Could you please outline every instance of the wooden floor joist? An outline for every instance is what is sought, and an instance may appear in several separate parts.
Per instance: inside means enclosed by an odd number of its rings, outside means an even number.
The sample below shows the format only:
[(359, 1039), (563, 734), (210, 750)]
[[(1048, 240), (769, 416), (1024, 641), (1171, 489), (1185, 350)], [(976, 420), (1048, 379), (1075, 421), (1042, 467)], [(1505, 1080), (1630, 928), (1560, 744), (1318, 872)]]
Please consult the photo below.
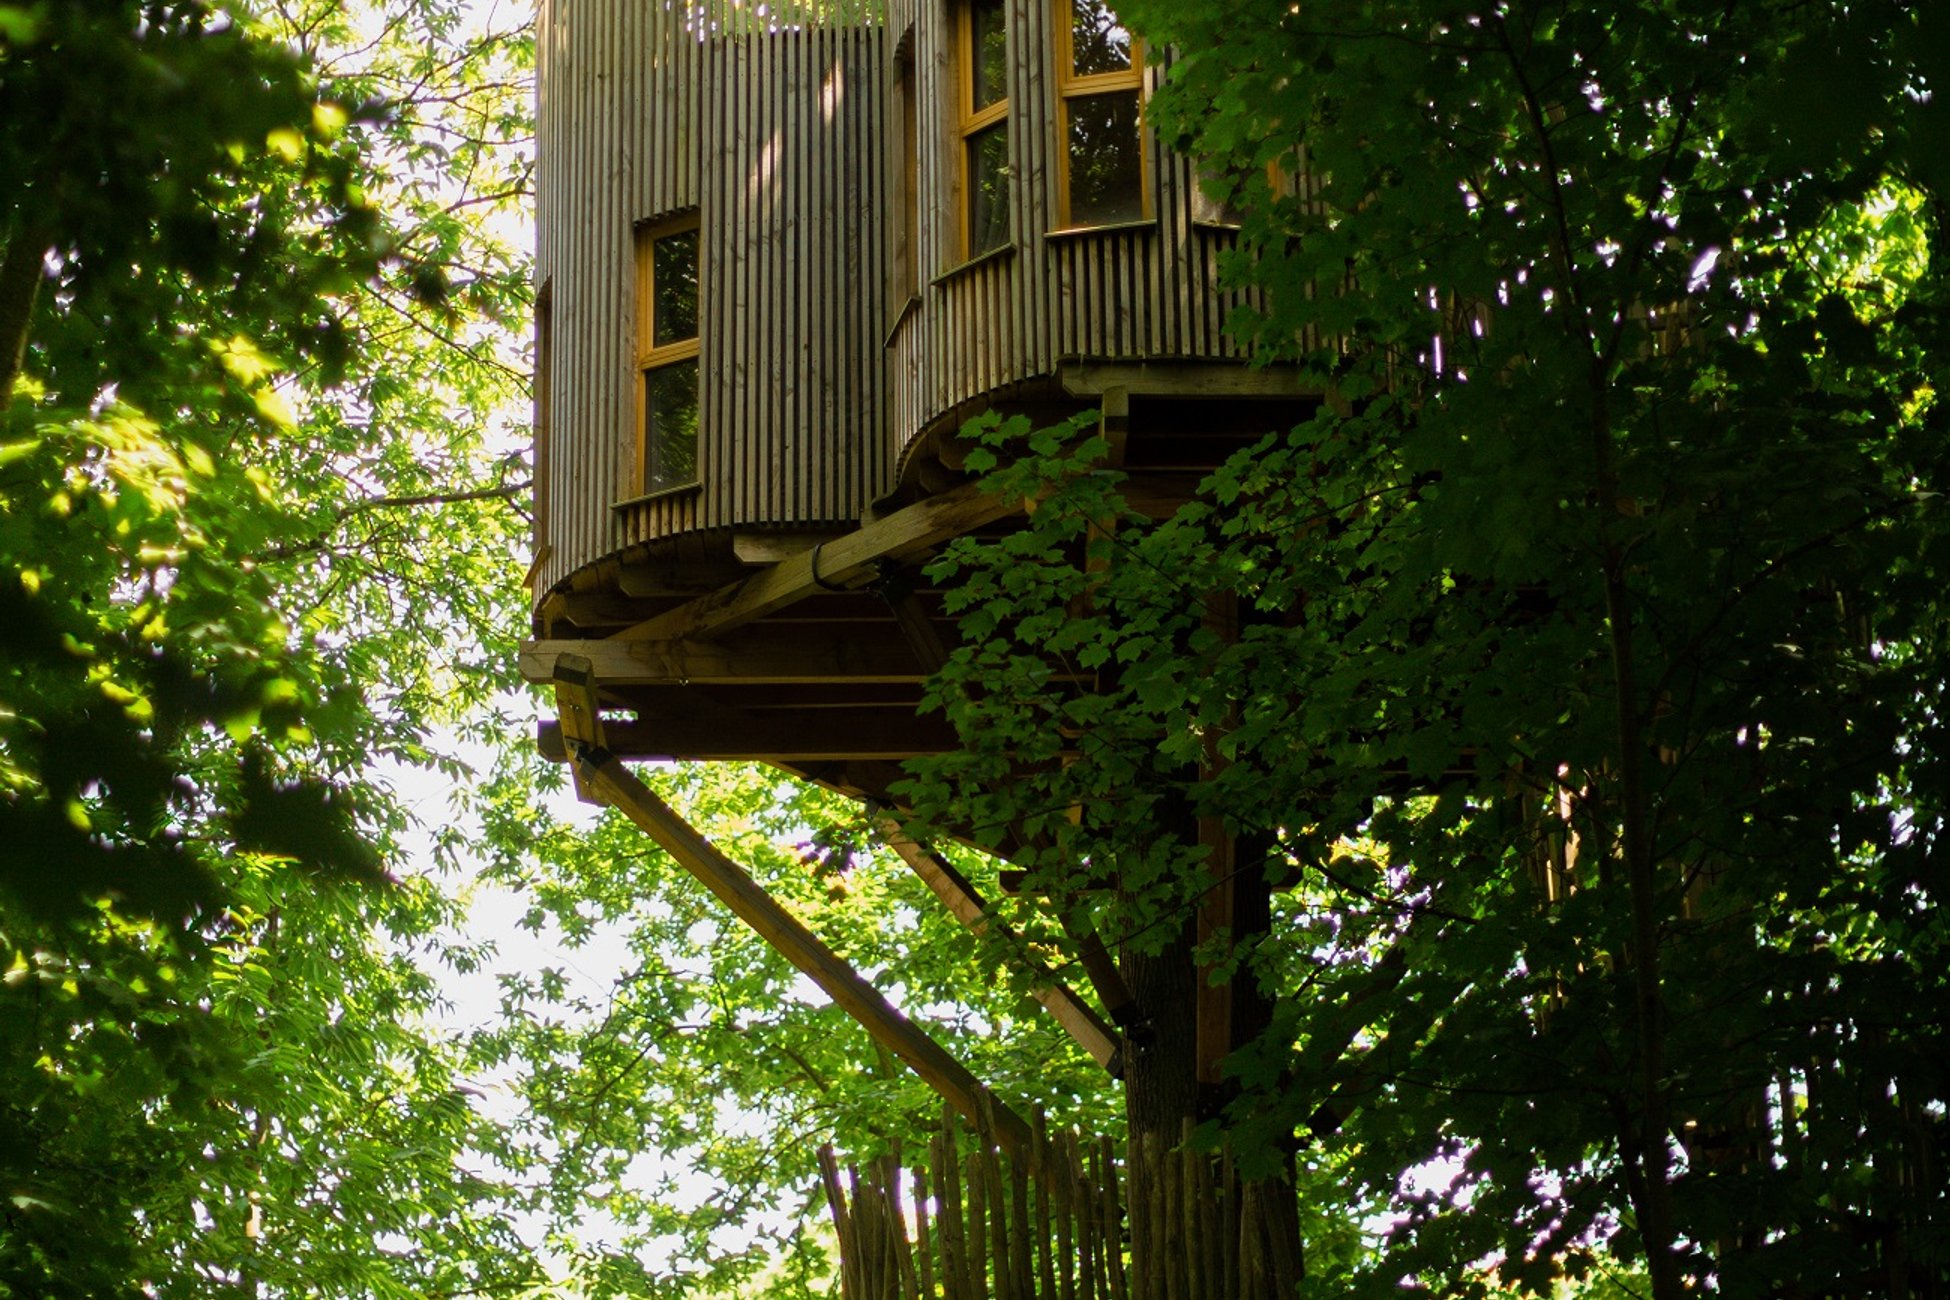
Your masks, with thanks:
[[(726, 708), (675, 716), (645, 712), (637, 721), (609, 722), (607, 749), (624, 759), (681, 759), (711, 761), (759, 761), (785, 764), (865, 759), (895, 760), (946, 751), (955, 745), (953, 730), (937, 718), (918, 716), (912, 707), (855, 708), (836, 721), (827, 710), (804, 710), (789, 714), (754, 716), (738, 709)], [(538, 726), (538, 748), (544, 757), (561, 763), (570, 757), (561, 724), (545, 720)]]
[(629, 818), (766, 941), (802, 971), (880, 1044), (907, 1064), (941, 1096), (973, 1123), (993, 1123), (997, 1143), (1013, 1154), (1026, 1155), (1031, 1149), (1031, 1126), (999, 1100), (954, 1057), (892, 1006), (885, 997), (776, 901), (750, 875), (702, 836), (614, 757), (599, 749), (579, 748), (573, 763), (584, 785)]
[(928, 675), (897, 628), (889, 627), (842, 631), (815, 627), (796, 629), (789, 639), (769, 633), (729, 637), (721, 641), (680, 642), (631, 640), (622, 638), (558, 639), (523, 642), (518, 665), (525, 679), (543, 684), (554, 680), (557, 660), (566, 653), (588, 659), (597, 682), (603, 685), (675, 683), (720, 684), (888, 682), (919, 683)]
[[(882, 837), (963, 924), (977, 935), (984, 934), (992, 923), (980, 894), (951, 862), (909, 834), (896, 818), (882, 810), (875, 820)], [(1038, 970), (1031, 992), (1070, 1036), (1098, 1063), (1115, 1077), (1121, 1075), (1116, 1034), (1106, 1021), (1069, 987), (1046, 972)], [(1005, 925), (999, 932), (1010, 933)]]

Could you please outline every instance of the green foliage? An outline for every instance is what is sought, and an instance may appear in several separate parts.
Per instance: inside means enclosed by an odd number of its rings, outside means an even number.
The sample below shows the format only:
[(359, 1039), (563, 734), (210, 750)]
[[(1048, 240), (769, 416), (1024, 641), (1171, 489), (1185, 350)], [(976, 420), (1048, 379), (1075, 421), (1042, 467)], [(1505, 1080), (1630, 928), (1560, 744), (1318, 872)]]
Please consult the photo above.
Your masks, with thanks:
[[(627, 824), (610, 817), (583, 831), (559, 825), (537, 841), (529, 832), (539, 797), (520, 768), (492, 785), (490, 878), (530, 902), (524, 926), (560, 939), (564, 964), (531, 976), (503, 978), (501, 1016), (475, 1043), (485, 1065), (515, 1070), (523, 1109), (497, 1159), (538, 1184), (537, 1205), (588, 1295), (757, 1294), (784, 1297), (829, 1294), (831, 1240), (813, 1226), (823, 1216), (813, 1152), (827, 1140), (863, 1160), (929, 1131), (941, 1101), (683, 871)], [(912, 872), (886, 852), (873, 852), (858, 806), (761, 770), (714, 763), (657, 770), (648, 779), (775, 895), (1012, 1105), (1045, 1104), (1055, 1119), (1109, 1130), (1101, 1072), (988, 964)], [(577, 952), (618, 945), (630, 955), (614, 982), (583, 978)], [(596, 1203), (610, 1228), (599, 1236), (581, 1221)]]
[[(1188, 811), (1234, 826), (1286, 882), (1270, 937), (1226, 953), (1279, 997), (1274, 1029), (1230, 1064), (1247, 1091), (1227, 1118), (1238, 1146), (1270, 1152), (1296, 1129), (1344, 1183), (1320, 1187), (1351, 1215), (1378, 1201), (1391, 1225), (1368, 1252), (1309, 1257), (1320, 1294), (1383, 1296), (1408, 1283), (1469, 1294), (1488, 1268), (1525, 1294), (1643, 1268), (1655, 1295), (1708, 1284), (1731, 1296), (1845, 1290), (1866, 1274), (1942, 1281), (1944, 1105), (1942, 848), (1950, 802), (1944, 759), (1946, 485), (1943, 46), (1936, 17), (1903, 5), (1476, 6), (1403, 0), (1249, 10), (1132, 1), (1121, 9), (1152, 48), (1177, 50), (1151, 120), (1230, 177), (1245, 226), (1230, 275), (1266, 290), (1266, 310), (1233, 322), (1262, 358), (1297, 363), (1330, 395), (1315, 419), (1269, 437), (1210, 476), (1200, 500), (1155, 527), (1124, 508), (1096, 447), (1022, 446), (994, 483), (1042, 499), (1028, 529), (997, 544), (960, 543), (937, 566), (972, 634), (935, 687), (967, 750), (928, 766), (915, 792), (946, 825), (1021, 826), (1047, 879), (1082, 868), (1106, 888), (1092, 905), (1106, 937), (1141, 942), (1175, 928), (1206, 878), (1177, 831)], [(1050, 660), (1101, 674), (1085, 697), (1050, 685)], [(1236, 602), (1239, 635), (1221, 636), (1208, 612)]]
[[(522, 267), (484, 220), (517, 198), (524, 166), (508, 147), (523, 114), (526, 49), (517, 35), (468, 31), (442, 5), (402, 4), (384, 18), (328, 0), (258, 16), (240, 7), (90, 0), (0, 6), (0, 619), (0, 1296), (450, 1294), (529, 1287), (543, 1269), (509, 1224), (500, 1177), (478, 1157), (493, 1141), (460, 1044), (435, 1027), (437, 968), (481, 959), (449, 938), (458, 908), (429, 877), (398, 878), (407, 818), (373, 766), (375, 757), (459, 773), (433, 746), (500, 687), (515, 596), (518, 465), (488, 419), (524, 382), (483, 326), (523, 311)], [(443, 129), (468, 141), (431, 157), (407, 147)]]

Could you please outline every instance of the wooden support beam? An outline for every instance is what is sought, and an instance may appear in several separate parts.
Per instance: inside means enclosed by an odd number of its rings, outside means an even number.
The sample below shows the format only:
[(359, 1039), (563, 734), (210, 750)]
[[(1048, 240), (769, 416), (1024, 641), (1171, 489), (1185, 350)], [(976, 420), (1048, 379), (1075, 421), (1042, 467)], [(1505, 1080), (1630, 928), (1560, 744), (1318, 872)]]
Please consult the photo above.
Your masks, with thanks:
[(809, 550), (814, 546), (828, 544), (845, 535), (844, 531), (795, 529), (767, 529), (733, 533), (731, 540), (731, 550), (737, 560), (748, 565), (775, 564)]
[[(867, 759), (893, 760), (947, 751), (957, 744), (951, 727), (938, 717), (919, 717), (910, 706), (866, 707), (850, 711), (843, 717), (828, 716), (824, 710), (757, 716), (735, 708), (709, 706), (674, 716), (646, 710), (635, 720), (607, 723), (607, 749), (624, 759), (677, 759), (801, 763)], [(538, 727), (538, 747), (544, 756), (559, 763), (571, 757), (561, 724), (544, 720)]]
[(938, 671), (948, 661), (949, 649), (922, 601), (912, 591), (898, 594), (890, 593), (887, 598), (888, 605), (902, 634), (919, 663), (930, 674)]
[[(560, 729), (567, 741), (573, 744), (601, 749), (604, 742), (603, 724), (596, 695), (594, 674), (589, 661), (581, 656), (566, 654), (559, 657), (552, 667)], [(587, 803), (600, 803), (599, 799), (587, 785), (579, 769), (571, 769), (572, 782), (578, 799)]]
[(665, 559), (653, 562), (620, 563), (603, 575), (609, 579), (597, 589), (613, 588), (632, 598), (696, 597), (742, 579), (749, 574), (740, 563), (725, 560), (691, 561)]
[(859, 799), (871, 798), (891, 803), (893, 786), (909, 779), (909, 774), (900, 763), (876, 760), (848, 760), (825, 763), (810, 762), (797, 764), (778, 762), (774, 765), (796, 777), (822, 786), (850, 798)]
[(827, 588), (855, 586), (883, 561), (911, 559), (954, 537), (1023, 509), (1023, 503), (984, 494), (977, 484), (970, 484), (906, 507), (827, 544), (779, 562), (771, 568), (625, 630), (619, 637), (654, 641), (714, 637)]
[(1113, 1023), (1128, 1030), (1141, 1019), (1141, 1012), (1111, 953), (1094, 929), (1084, 929), (1064, 914), (1061, 922), (1066, 934), (1077, 947), (1079, 960), (1091, 985)]
[(1034, 1159), (1030, 1127), (941, 1046), (897, 1010), (848, 963), (819, 940), (739, 866), (710, 843), (614, 757), (600, 750), (581, 750), (574, 763), (586, 783), (646, 833), (750, 927), (805, 974), (882, 1046), (902, 1060), (971, 1122), (980, 1123), (992, 1117), (998, 1143), (1017, 1157)]
[(1253, 367), (1243, 362), (1170, 360), (1127, 362), (1073, 361), (1060, 366), (1060, 381), (1067, 394), (1088, 398), (1118, 388), (1134, 395), (1229, 397), (1297, 397), (1320, 396), (1319, 389), (1309, 386), (1296, 368), (1279, 366)]
[[(971, 883), (942, 855), (910, 836), (895, 817), (882, 810), (875, 820), (882, 837), (963, 924), (978, 936), (986, 932), (991, 924), (986, 905)], [(1103, 1018), (1067, 986), (1042, 969), (1033, 976), (1032, 994), (1052, 1015), (1063, 1029), (1100, 1065), (1117, 1078), (1122, 1074), (1116, 1035)], [(999, 932), (1020, 943), (1007, 926), (998, 923)]]
[(788, 637), (761, 629), (717, 642), (646, 641), (617, 638), (540, 640), (522, 643), (518, 665), (527, 681), (552, 682), (557, 660), (566, 653), (588, 659), (598, 682), (604, 685), (657, 684), (728, 684), (868, 682), (919, 683), (928, 675), (903, 636), (894, 627), (833, 629), (811, 626), (794, 628)]

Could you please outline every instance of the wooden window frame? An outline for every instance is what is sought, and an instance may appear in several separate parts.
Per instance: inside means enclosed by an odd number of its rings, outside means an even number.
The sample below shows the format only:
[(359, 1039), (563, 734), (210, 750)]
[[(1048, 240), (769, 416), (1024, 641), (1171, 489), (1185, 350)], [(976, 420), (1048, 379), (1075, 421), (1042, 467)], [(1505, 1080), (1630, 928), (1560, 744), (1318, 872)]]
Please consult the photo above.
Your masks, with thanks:
[[(1006, 94), (978, 111), (973, 107), (976, 83), (975, 45), (973, 25), (974, 4), (967, 0), (955, 0), (955, 83), (953, 89), (953, 119), (955, 123), (955, 195), (957, 264), (997, 250), (974, 251), (969, 221), (973, 192), (969, 168), (970, 143), (975, 135), (999, 122), (1005, 123), (1005, 141), (1011, 133), (1006, 128), (1013, 96)], [(1011, 177), (1009, 222), (1010, 236), (1003, 247), (1014, 240), (1013, 181)], [(1006, 49), (1011, 35), (1007, 0), (1002, 5)]]
[(1074, 28), (1074, 0), (1052, 0), (1052, 26), (1057, 92), (1055, 149), (1057, 157), (1058, 231), (1085, 230), (1121, 225), (1127, 222), (1074, 224), (1071, 215), (1070, 179), (1072, 162), (1069, 139), (1069, 101), (1099, 94), (1130, 91), (1136, 94), (1138, 144), (1140, 163), (1140, 221), (1153, 221), (1151, 152), (1145, 145), (1144, 45), (1136, 35), (1131, 33), (1130, 68), (1109, 72), (1079, 75), (1075, 71)]
[[(697, 244), (698, 335), (656, 346), (654, 248), (657, 240), (699, 230), (699, 213), (693, 211), (674, 217), (641, 225), (636, 230), (637, 313), (635, 378), (634, 489), (636, 498), (693, 490), (701, 480), (650, 487), (650, 456), (646, 410), (648, 377), (652, 371), (699, 358), (703, 300), (703, 250), (701, 236)], [(701, 374), (699, 402), (702, 407)]]

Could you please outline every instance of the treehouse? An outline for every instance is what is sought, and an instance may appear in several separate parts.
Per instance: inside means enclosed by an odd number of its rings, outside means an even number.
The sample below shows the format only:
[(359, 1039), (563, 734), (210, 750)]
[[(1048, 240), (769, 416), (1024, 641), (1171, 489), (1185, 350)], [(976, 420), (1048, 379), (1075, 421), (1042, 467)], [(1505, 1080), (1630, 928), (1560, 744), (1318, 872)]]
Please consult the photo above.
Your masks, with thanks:
[[(521, 655), (526, 677), (556, 687), (560, 719), (542, 726), (543, 751), (570, 761), (587, 795), (617, 803), (972, 1119), (994, 1113), (986, 1092), (626, 771), (629, 759), (757, 759), (884, 804), (902, 760), (953, 744), (941, 719), (916, 713), (923, 682), (955, 645), (958, 632), (921, 567), (948, 540), (1015, 527), (1025, 503), (988, 496), (966, 468), (965, 422), (988, 410), (1050, 422), (1094, 410), (1141, 507), (1165, 513), (1187, 498), (1202, 473), (1267, 430), (1296, 423), (1315, 400), (1289, 371), (1248, 368), (1222, 327), (1238, 301), (1219, 287), (1219, 264), (1237, 232), (1199, 187), (1197, 163), (1166, 148), (1146, 122), (1144, 103), (1161, 74), (1101, 0), (846, 0), (740, 4), (629, 0), (542, 0), (539, 19), (534, 633)], [(1129, 996), (1108, 953), (1086, 936), (1083, 945), (1100, 1009), (1054, 986), (1043, 1001), (1102, 1064), (1121, 1070)], [(982, 902), (945, 861), (892, 829), (893, 843), (965, 921), (982, 923)], [(1202, 1072), (1212, 1074), (1229, 1043), (1222, 1016), (1201, 1037)], [(991, 1126), (1006, 1148), (1030, 1148), (1023, 1121), (1006, 1116)]]
[(1209, 466), (1303, 402), (1289, 374), (1246, 369), (1221, 327), (1234, 302), (1217, 288), (1217, 261), (1236, 235), (1198, 189), (1194, 162), (1166, 150), (1142, 122), (1146, 86), (1158, 76), (1100, 0), (894, 0), (884, 15), (855, 0), (801, 7), (645, 5), (632, 0), (550, 0), (541, 14), (535, 605), (529, 675), (545, 680), (567, 641), (590, 659), (606, 703), (634, 715), (607, 733), (619, 757), (761, 758), (866, 794), (884, 787), (890, 761), (946, 744), (939, 723), (914, 716), (919, 681), (955, 637), (915, 567), (936, 545), (967, 531), (1003, 526), (1016, 505), (980, 498), (961, 469), (961, 424), (987, 408), (1049, 417), (1102, 408), (1142, 500), (1166, 508)]

